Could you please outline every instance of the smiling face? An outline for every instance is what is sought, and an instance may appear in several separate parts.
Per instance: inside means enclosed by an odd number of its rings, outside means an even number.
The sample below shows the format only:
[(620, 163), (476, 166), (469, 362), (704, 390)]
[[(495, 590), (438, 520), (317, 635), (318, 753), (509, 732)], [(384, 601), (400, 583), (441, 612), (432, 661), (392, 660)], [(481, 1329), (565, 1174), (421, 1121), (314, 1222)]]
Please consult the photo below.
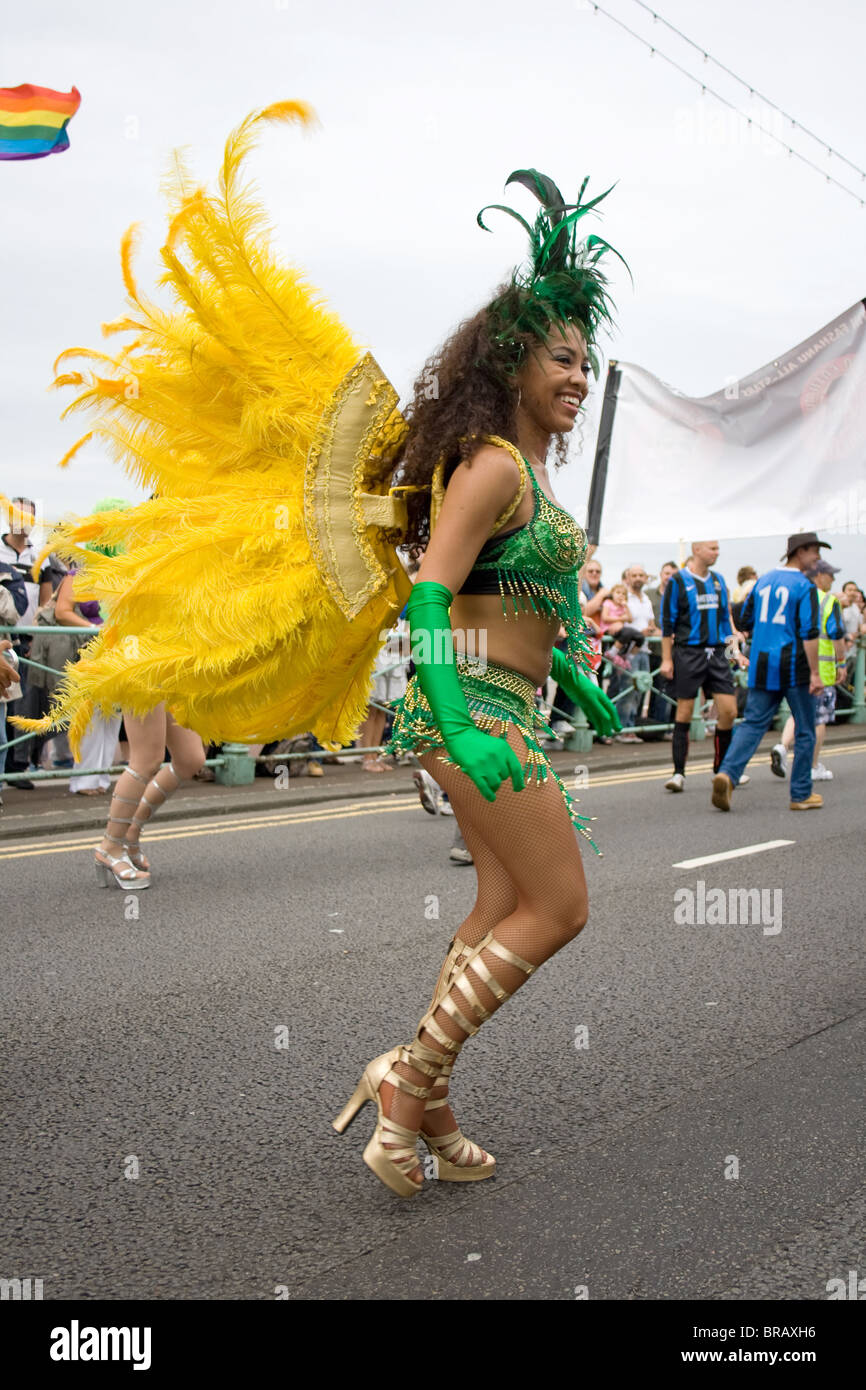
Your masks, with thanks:
[(520, 393), (520, 409), (539, 431), (549, 434), (570, 432), (579, 411), (589, 391), (588, 375), (591, 370), (584, 336), (576, 324), (570, 324), (554, 330), (546, 342), (531, 345), (516, 380)]

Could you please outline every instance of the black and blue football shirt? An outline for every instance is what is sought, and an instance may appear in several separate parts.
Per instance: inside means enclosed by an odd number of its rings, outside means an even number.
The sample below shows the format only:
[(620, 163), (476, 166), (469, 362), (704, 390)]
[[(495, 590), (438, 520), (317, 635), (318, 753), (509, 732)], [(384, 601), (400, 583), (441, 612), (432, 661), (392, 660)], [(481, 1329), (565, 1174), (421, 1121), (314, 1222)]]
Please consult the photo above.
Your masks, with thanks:
[(810, 670), (803, 646), (803, 641), (819, 638), (819, 595), (815, 584), (800, 571), (780, 566), (759, 578), (746, 599), (740, 622), (742, 629), (752, 633), (749, 655), (748, 686), (753, 689), (782, 690), (789, 686), (809, 685)]
[(675, 646), (691, 646), (714, 647), (722, 645), (732, 634), (728, 593), (724, 577), (711, 569), (706, 578), (701, 579), (688, 570), (679, 570), (672, 575), (663, 594), (661, 612), (663, 635), (674, 639)]

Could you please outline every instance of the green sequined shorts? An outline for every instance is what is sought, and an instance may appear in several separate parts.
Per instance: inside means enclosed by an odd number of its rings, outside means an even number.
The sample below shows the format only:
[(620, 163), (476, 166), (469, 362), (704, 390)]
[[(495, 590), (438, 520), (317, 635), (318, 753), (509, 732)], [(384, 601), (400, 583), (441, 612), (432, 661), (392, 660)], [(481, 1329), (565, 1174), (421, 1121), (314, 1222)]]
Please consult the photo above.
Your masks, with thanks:
[[(526, 788), (534, 781), (543, 784), (551, 774), (559, 787), (574, 827), (597, 849), (587, 828), (591, 818), (578, 814), (574, 801), (563, 781), (551, 765), (547, 753), (539, 741), (539, 734), (556, 737), (537, 709), (535, 703), (535, 687), (529, 678), (507, 667), (470, 658), (457, 657), (455, 663), (458, 678), (475, 725), (495, 736), (506, 738), (509, 726), (516, 726), (528, 752), (523, 768)], [(405, 694), (395, 706), (392, 734), (385, 748), (386, 753), (400, 756), (408, 752), (418, 753), (444, 747), (444, 740), (415, 674), (409, 681)], [(449, 765), (455, 765), (447, 753), (442, 760)]]

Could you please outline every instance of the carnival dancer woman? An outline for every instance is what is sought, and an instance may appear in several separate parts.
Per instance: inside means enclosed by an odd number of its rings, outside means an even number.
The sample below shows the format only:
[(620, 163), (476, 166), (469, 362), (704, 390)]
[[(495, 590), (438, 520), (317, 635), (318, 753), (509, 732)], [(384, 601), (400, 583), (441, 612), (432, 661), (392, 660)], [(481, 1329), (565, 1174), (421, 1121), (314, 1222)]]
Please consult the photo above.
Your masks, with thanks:
[[(604, 735), (618, 728), (615, 708), (579, 667), (588, 665), (589, 651), (578, 596), (578, 572), (586, 556), (586, 535), (554, 497), (547, 459), (563, 463), (569, 437), (587, 396), (597, 327), (609, 316), (594, 237), (578, 247), (574, 226), (590, 205), (567, 207), (552, 181), (532, 170), (513, 173), (543, 204), (532, 233), (532, 263), (526, 276), (517, 271), (489, 304), (462, 325), (425, 367), (417, 385), (400, 475), (407, 487), (431, 483), (436, 520), (432, 532), (423, 497), (409, 496), (409, 553), (425, 553), (408, 605), (416, 673), (397, 711), (391, 749), (414, 748), (423, 767), (447, 792), (478, 873), (477, 901), (452, 942), (431, 1001), (412, 1042), (371, 1061), (349, 1103), (333, 1123), (341, 1132), (368, 1098), (378, 1105), (378, 1124), (363, 1156), (368, 1165), (396, 1194), (412, 1197), (423, 1183), (414, 1143), (419, 1133), (438, 1160), (438, 1177), (466, 1181), (491, 1176), (496, 1161), (460, 1133), (447, 1101), (450, 1072), (464, 1043), (537, 968), (578, 935), (588, 919), (587, 889), (575, 830), (589, 832), (539, 743), (533, 691), (552, 674)], [(480, 633), (486, 638), (485, 661), (467, 653)], [(561, 622), (567, 631), (567, 653), (555, 648)], [(430, 400), (429, 380), (437, 381), (437, 396)]]
[[(438, 395), (423, 375), (406, 422), (392, 384), (297, 269), (281, 265), (267, 244), (264, 217), (240, 171), (262, 121), (315, 121), (306, 103), (286, 100), (249, 115), (227, 141), (217, 195), (197, 186), (176, 154), (171, 182), (172, 214), (162, 258), (176, 307), (170, 312), (141, 296), (132, 275), (133, 231), (124, 237), (121, 260), (130, 310), (105, 330), (132, 333), (133, 341), (116, 354), (69, 348), (55, 385), (83, 388), (69, 407), (95, 410), (96, 422), (64, 459), (97, 433), (107, 438), (125, 470), (154, 495), (134, 507), (62, 525), (49, 542), (64, 555), (90, 540), (124, 549), (112, 557), (89, 553), (76, 597), (110, 600), (110, 620), (67, 674), (48, 717), (14, 724), (40, 732), (67, 726), (74, 752), (94, 710), (118, 707), (140, 719), (163, 703), (178, 724), (213, 742), (261, 743), (312, 731), (329, 752), (353, 741), (365, 716), (376, 655), (408, 599), (416, 672), (396, 713), (391, 746), (413, 749), (449, 795), (478, 869), (478, 902), (456, 937), (414, 1041), (371, 1062), (335, 1126), (342, 1131), (368, 1098), (377, 1101), (379, 1120), (364, 1157), (377, 1176), (403, 1197), (418, 1193), (421, 1175), (414, 1144), (420, 1130), (439, 1162), (439, 1178), (463, 1181), (490, 1176), (495, 1160), (460, 1134), (447, 1103), (447, 1081), (463, 1042), (544, 961), (577, 935), (586, 921), (586, 891), (574, 830), (589, 831), (543, 751), (533, 693), (551, 674), (602, 734), (618, 727), (611, 704), (581, 669), (587, 650), (576, 584), (586, 537), (554, 499), (547, 467), (550, 452), (561, 462), (586, 394), (598, 328), (611, 317), (599, 259), (609, 248), (598, 236), (576, 242), (577, 224), (601, 199), (567, 205), (551, 180), (531, 169), (512, 174), (542, 205), (530, 234), (533, 260), (432, 359)], [(486, 634), (485, 660), (467, 649), (456, 663), (452, 625)], [(426, 554), (414, 588), (395, 548)], [(96, 367), (68, 370), (75, 355)], [(553, 648), (562, 623), (568, 650)]]

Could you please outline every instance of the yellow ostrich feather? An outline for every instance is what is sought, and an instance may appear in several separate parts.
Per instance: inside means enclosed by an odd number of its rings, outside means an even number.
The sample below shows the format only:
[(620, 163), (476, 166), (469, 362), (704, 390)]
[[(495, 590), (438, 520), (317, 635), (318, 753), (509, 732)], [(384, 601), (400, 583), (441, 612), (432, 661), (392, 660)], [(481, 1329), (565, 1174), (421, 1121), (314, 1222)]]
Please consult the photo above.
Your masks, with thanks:
[[(80, 388), (63, 414), (85, 408), (95, 415), (91, 429), (60, 460), (64, 467), (86, 440), (99, 435), (129, 477), (153, 495), (147, 502), (59, 524), (44, 547), (79, 565), (74, 595), (102, 600), (110, 620), (64, 675), (49, 716), (39, 720), (13, 718), (17, 727), (44, 733), (66, 726), (74, 752), (95, 710), (123, 709), (141, 717), (164, 700), (177, 721), (211, 741), (262, 742), (310, 730), (330, 749), (352, 740), (366, 713), (373, 663), (411, 587), (383, 530), (357, 521), (362, 486), (353, 484), (352, 529), (338, 543), (357, 547), (373, 577), (350, 613), (309, 536), (308, 462), (337, 391), (364, 357), (350, 333), (297, 268), (278, 264), (268, 244), (263, 211), (251, 188), (240, 184), (241, 167), (263, 122), (289, 121), (312, 127), (316, 114), (303, 102), (280, 102), (252, 114), (228, 137), (216, 195), (194, 186), (178, 154), (166, 187), (172, 202), (161, 279), (174, 298), (172, 311), (146, 300), (132, 274), (136, 227), (123, 236), (120, 264), (131, 310), (103, 327), (103, 333), (131, 332), (135, 339), (114, 357), (88, 349), (68, 349), (55, 362), (55, 385)], [(365, 442), (367, 496), (382, 502), (388, 484), (382, 473), (405, 427), (398, 411), (385, 406), (374, 438)], [(99, 373), (57, 369), (70, 357), (88, 360)], [(88, 541), (115, 554), (79, 548)]]
[(140, 232), (139, 224), (132, 224), (127, 230), (122, 239), (121, 246), (121, 262), (124, 284), (131, 299), (137, 302), (138, 298), (137, 290), (132, 272), (132, 258), (138, 243)]

